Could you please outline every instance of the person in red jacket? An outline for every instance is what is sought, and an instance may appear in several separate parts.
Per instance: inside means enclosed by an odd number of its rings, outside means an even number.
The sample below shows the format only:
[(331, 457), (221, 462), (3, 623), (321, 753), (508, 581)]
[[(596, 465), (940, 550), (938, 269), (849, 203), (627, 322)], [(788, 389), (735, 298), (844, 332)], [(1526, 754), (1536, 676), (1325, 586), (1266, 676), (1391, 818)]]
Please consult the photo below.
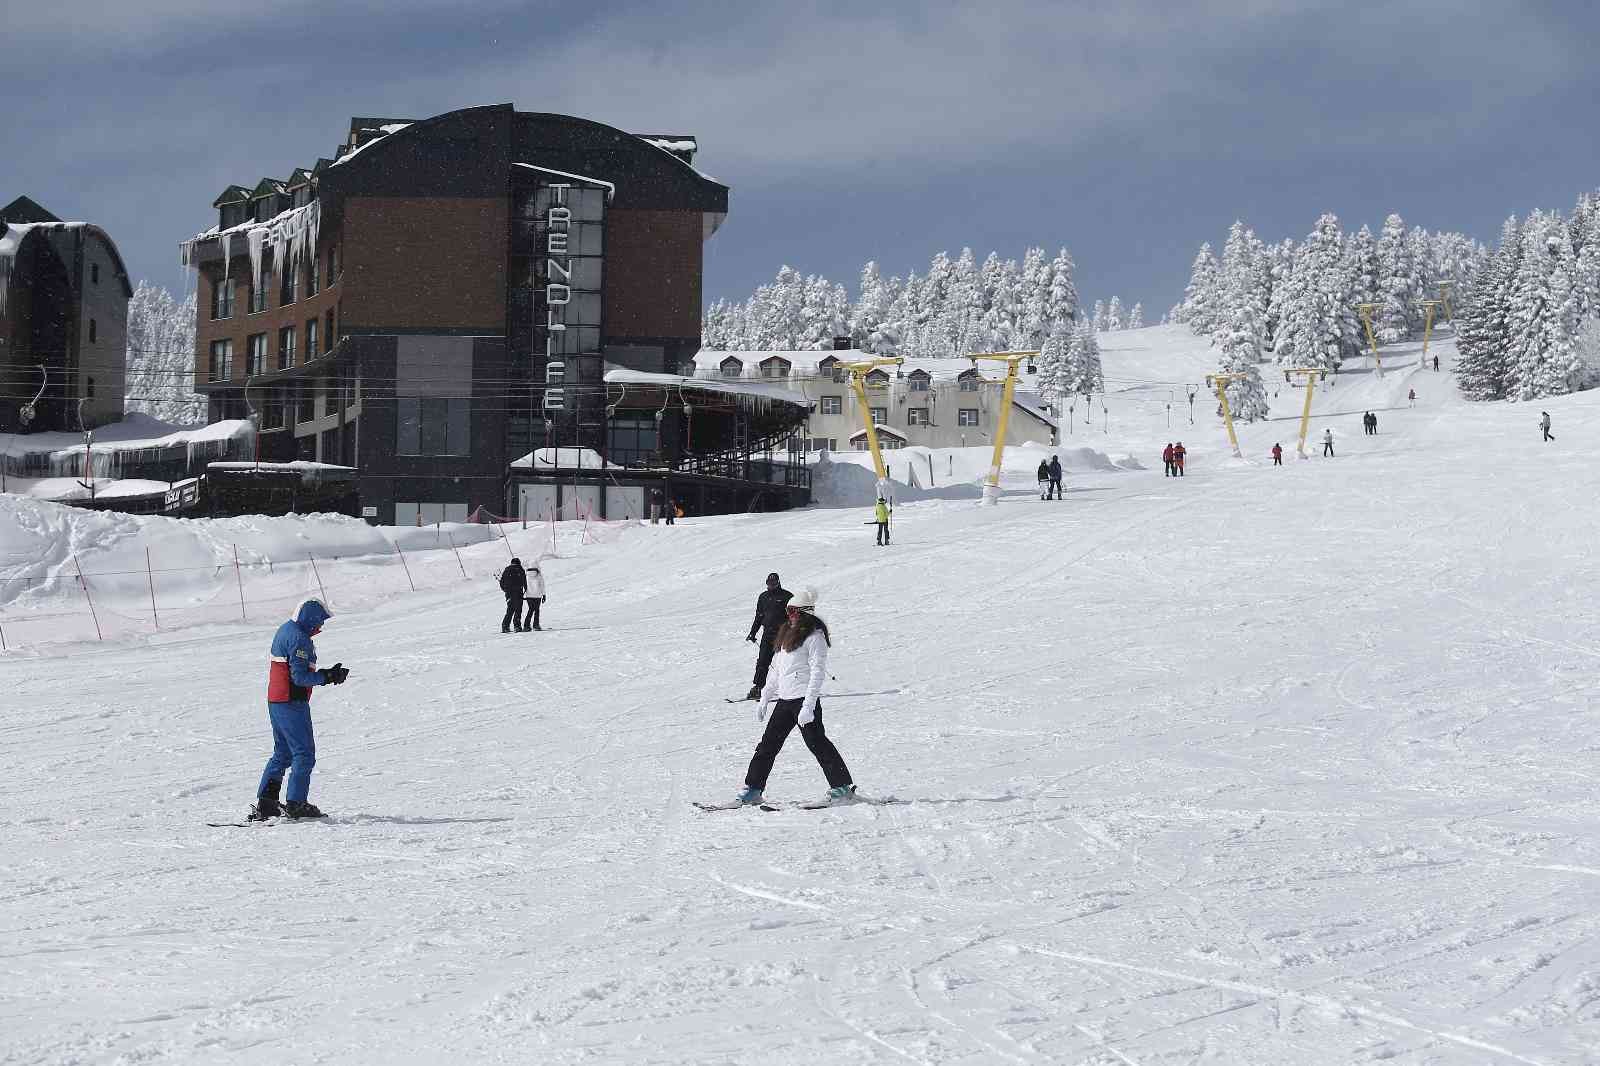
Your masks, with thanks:
[(1271, 450), (1274, 466), (1282, 466), (1282, 451), (1281, 444), (1275, 443)]
[(1184, 464), (1186, 453), (1186, 448), (1179, 440), (1173, 447), (1173, 465), (1175, 469), (1176, 475), (1180, 477), (1184, 476)]
[(1165, 445), (1162, 455), (1164, 466), (1165, 476), (1175, 476), (1174, 465), (1174, 453), (1173, 446), (1170, 442)]

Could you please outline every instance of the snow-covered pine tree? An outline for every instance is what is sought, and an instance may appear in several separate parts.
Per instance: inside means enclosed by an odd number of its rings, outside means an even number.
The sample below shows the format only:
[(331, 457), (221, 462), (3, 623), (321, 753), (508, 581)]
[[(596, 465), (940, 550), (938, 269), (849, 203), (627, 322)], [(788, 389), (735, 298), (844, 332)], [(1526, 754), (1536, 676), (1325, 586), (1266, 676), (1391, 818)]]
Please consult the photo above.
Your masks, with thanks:
[(1358, 328), (1349, 302), (1350, 275), (1343, 260), (1342, 240), (1336, 216), (1326, 212), (1298, 250), (1280, 307), (1280, 318), (1273, 348), (1279, 364), (1333, 370), (1357, 347)]
[(1374, 317), (1373, 327), (1380, 343), (1394, 343), (1408, 339), (1420, 324), (1417, 318), (1418, 300), (1425, 298), (1413, 253), (1414, 247), (1401, 216), (1391, 213), (1385, 220), (1377, 245), (1379, 299), (1383, 305)]
[(1478, 270), (1469, 289), (1456, 294), (1456, 319), (1457, 345), (1456, 382), (1462, 394), (1470, 400), (1496, 400), (1506, 397), (1511, 381), (1512, 356), (1509, 327), (1510, 296), (1519, 270), (1522, 253), (1523, 229), (1515, 215), (1503, 223), (1499, 246), (1487, 265)]
[(1120, 331), (1124, 328), (1124, 312), (1120, 297), (1114, 295), (1107, 306), (1105, 322), (1105, 331), (1109, 332)]
[(1204, 243), (1197, 254), (1192, 266), (1190, 279), (1180, 306), (1180, 316), (1176, 320), (1188, 324), (1197, 335), (1210, 335), (1215, 325), (1216, 316), (1214, 306), (1218, 282), (1219, 268), (1216, 258), (1209, 243)]
[(1128, 321), (1127, 328), (1131, 330), (1144, 328), (1145, 324), (1143, 320), (1142, 303), (1136, 302), (1130, 312)]
[(1062, 318), (1054, 321), (1040, 351), (1035, 386), (1040, 395), (1049, 402), (1053, 411), (1058, 409), (1065, 397), (1073, 391), (1070, 385), (1069, 365), (1072, 358), (1073, 334), (1076, 326), (1070, 319)]
[(1091, 324), (1083, 323), (1073, 327), (1066, 365), (1065, 393), (1086, 395), (1103, 389), (1103, 377), (1097, 335)]
[(1075, 264), (1064, 245), (1051, 263), (1051, 273), (1047, 301), (1047, 318), (1051, 324), (1064, 319), (1076, 323), (1079, 317), (1079, 299), (1074, 280)]
[(1368, 227), (1364, 225), (1347, 241), (1345, 247), (1346, 268), (1351, 275), (1351, 303), (1355, 305), (1380, 302), (1382, 271), (1377, 243)]
[(1234, 419), (1251, 422), (1267, 418), (1269, 411), (1269, 403), (1259, 374), (1261, 328), (1254, 303), (1248, 294), (1235, 294), (1227, 303), (1230, 309), (1228, 323), (1214, 335), (1219, 349), (1218, 370), (1224, 373), (1245, 375), (1243, 379), (1229, 382), (1225, 389), (1231, 415)]
[(1031, 247), (1026, 250), (1019, 279), (1017, 304), (1018, 328), (1012, 340), (1018, 350), (1042, 350), (1043, 341), (1048, 337), (1050, 319), (1049, 312), (1050, 267), (1042, 247)]
[(1575, 262), (1568, 230), (1560, 216), (1536, 211), (1528, 220), (1523, 252), (1509, 306), (1510, 337), (1515, 355), (1510, 392), (1514, 398), (1526, 400), (1574, 392), (1586, 385), (1586, 369), (1577, 344), (1581, 321), (1582, 297), (1575, 278)]
[(1106, 319), (1105, 306), (1103, 300), (1096, 300), (1093, 306), (1090, 325), (1095, 332), (1104, 332), (1106, 328)]
[(870, 337), (885, 320), (888, 310), (889, 293), (881, 275), (876, 261), (870, 261), (864, 265), (859, 280), (858, 297), (850, 312), (850, 335), (854, 346), (860, 350), (866, 350)]
[(185, 425), (204, 423), (207, 413), (207, 399), (193, 391), (196, 315), (195, 298), (192, 293), (182, 302), (175, 300), (169, 291), (141, 279), (128, 305), (127, 332), (125, 411), (147, 414), (166, 422)]

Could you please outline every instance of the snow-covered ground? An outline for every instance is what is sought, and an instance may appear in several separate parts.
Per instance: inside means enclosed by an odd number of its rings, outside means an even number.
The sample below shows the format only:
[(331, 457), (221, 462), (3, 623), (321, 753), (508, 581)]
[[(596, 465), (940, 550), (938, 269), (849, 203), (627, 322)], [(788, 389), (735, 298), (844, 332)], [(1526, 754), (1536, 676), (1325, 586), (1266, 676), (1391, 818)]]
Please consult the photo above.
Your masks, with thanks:
[[(8, 772), (0, 801), (0, 1062), (1004, 1063), (1586, 1063), (1600, 1058), (1600, 716), (1594, 705), (1597, 506), (1590, 488), (1600, 392), (1529, 405), (1468, 406), (1451, 398), (1447, 373), (1391, 372), (1381, 383), (1356, 366), (1317, 401), (1339, 457), (1292, 458), (1298, 391), (1283, 388), (1271, 422), (1242, 429), (1246, 460), (1231, 460), (1206, 399), (1179, 432), (1192, 458), (1183, 481), (1161, 477), (1165, 386), (1132, 383), (1066, 441), (1139, 458), (1148, 469), (1074, 470), (1064, 503), (1012, 494), (998, 508), (940, 499), (902, 503), (891, 548), (874, 548), (864, 508), (837, 508), (626, 527), (585, 543), (562, 532), (541, 634), (499, 634), (501, 541), (461, 549), (467, 576), (406, 592), (353, 565), (323, 575), (336, 616), (318, 642), (323, 659), (351, 667), (350, 683), (315, 697), (320, 757), (311, 798), (336, 816), (329, 823), (207, 829), (243, 814), (269, 746), (263, 698), (271, 618), (25, 650), (0, 659)], [(835, 639), (824, 719), (864, 791), (905, 802), (819, 811), (698, 813), (689, 801), (732, 796), (759, 732), (748, 705), (723, 702), (747, 687), (754, 649), (743, 641), (763, 575), (775, 568), (791, 588), (815, 584)], [(1210, 356), (1114, 351), (1131, 333), (1107, 335), (1107, 377), (1193, 379)], [(768, 794), (809, 799), (825, 784), (797, 737), (780, 757)], [(540, 532), (511, 530), (514, 550), (536, 552)], [(1556, 443), (1539, 441), (1538, 408), (1552, 412)], [(1292, 453), (1279, 470), (1264, 455), (1274, 439)], [(1365, 409), (1380, 414), (1378, 437), (1358, 433)]]

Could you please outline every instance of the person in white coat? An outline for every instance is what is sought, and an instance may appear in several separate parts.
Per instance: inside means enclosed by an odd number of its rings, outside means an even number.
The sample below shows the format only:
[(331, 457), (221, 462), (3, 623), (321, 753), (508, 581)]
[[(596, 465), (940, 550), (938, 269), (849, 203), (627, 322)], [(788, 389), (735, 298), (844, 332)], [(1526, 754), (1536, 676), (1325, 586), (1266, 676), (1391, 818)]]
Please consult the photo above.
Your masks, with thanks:
[(524, 595), (526, 607), (526, 617), (522, 623), (523, 631), (540, 630), (540, 608), (546, 597), (546, 587), (540, 567), (536, 564), (527, 570), (527, 583)]
[(1331, 428), (1325, 430), (1323, 441), (1323, 457), (1334, 457), (1334, 443)]
[(766, 719), (766, 728), (749, 765), (743, 791), (737, 798), (738, 804), (760, 804), (770, 771), (790, 732), (798, 725), (801, 736), (823, 771), (829, 786), (829, 802), (848, 801), (856, 791), (848, 768), (824, 729), (820, 698), (827, 671), (830, 636), (825, 622), (815, 615), (816, 590), (805, 587), (787, 603), (786, 618), (776, 637), (776, 654), (760, 697), (757, 720)]

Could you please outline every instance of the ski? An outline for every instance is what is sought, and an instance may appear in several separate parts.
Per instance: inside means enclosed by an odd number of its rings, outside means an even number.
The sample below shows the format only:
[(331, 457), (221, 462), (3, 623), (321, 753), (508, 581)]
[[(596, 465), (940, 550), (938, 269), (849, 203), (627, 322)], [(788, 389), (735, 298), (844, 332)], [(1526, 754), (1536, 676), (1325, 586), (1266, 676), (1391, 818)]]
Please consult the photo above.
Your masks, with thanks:
[(858, 795), (839, 801), (819, 800), (788, 803), (762, 803), (762, 809), (769, 811), (798, 810), (819, 810), (862, 805), (880, 806), (904, 804), (911, 801), (890, 796), (881, 798)]
[(753, 702), (756, 698), (747, 697), (742, 698), (724, 698), (726, 703), (731, 704), (735, 704), (745, 702)]
[(692, 805), (703, 812), (714, 812), (738, 810), (756, 806), (755, 804), (744, 804), (738, 803), (716, 804), (697, 801), (692, 801)]

